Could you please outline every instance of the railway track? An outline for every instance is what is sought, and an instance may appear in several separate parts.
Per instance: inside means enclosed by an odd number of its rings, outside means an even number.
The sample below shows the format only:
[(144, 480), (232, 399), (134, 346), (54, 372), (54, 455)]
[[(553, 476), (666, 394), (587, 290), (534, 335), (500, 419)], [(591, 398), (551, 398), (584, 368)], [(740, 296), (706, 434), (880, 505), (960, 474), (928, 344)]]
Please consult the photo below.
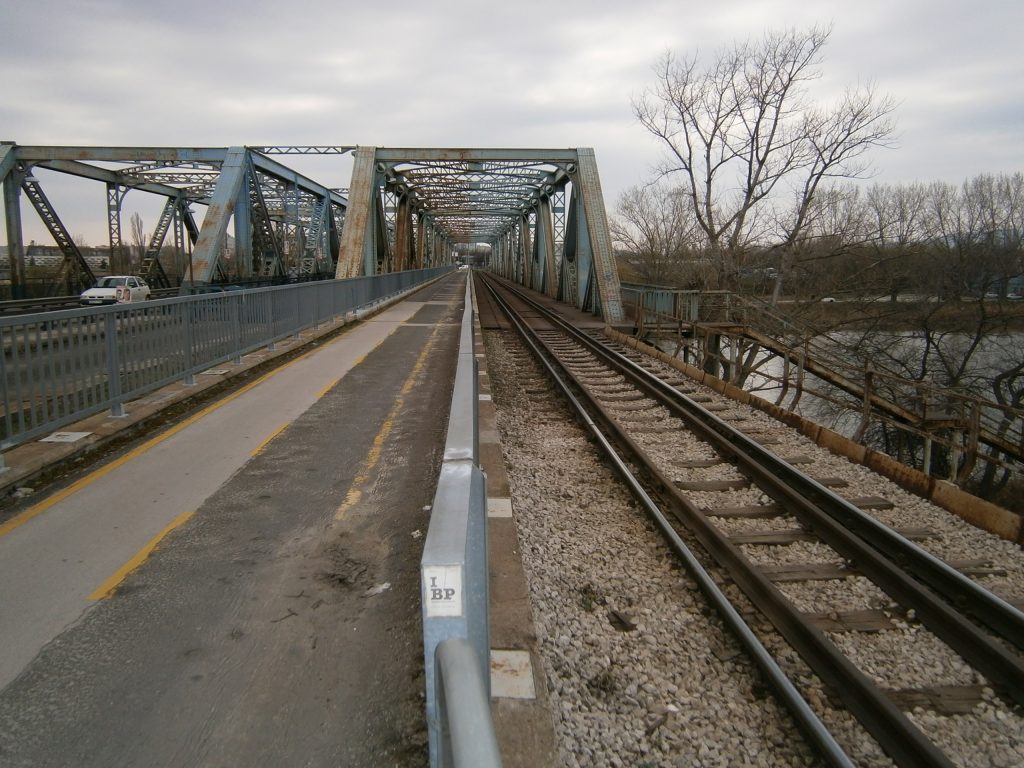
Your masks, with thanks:
[[(886, 505), (876, 497), (844, 498), (829, 487), (839, 484), (835, 478), (811, 476), (797, 469), (804, 456), (778, 457), (766, 445), (772, 437), (746, 434), (739, 413), (730, 422), (728, 404), (717, 402), (680, 377), (662, 380), (632, 358), (569, 326), (522, 294), (488, 279), (488, 289), (526, 343), (564, 391), (633, 492), (780, 697), (812, 745), (832, 765), (851, 764), (831, 736), (773, 659), (760, 658), (765, 649), (739, 618), (746, 602), (731, 607), (713, 593), (741, 591), (816, 674), (830, 701), (839, 699), (897, 765), (953, 765), (951, 759), (902, 711), (902, 706), (942, 707), (942, 697), (964, 710), (984, 686), (975, 682), (979, 674), (1014, 708), (1024, 703), (1024, 665), (1020, 653), (1024, 635), (1024, 613), (911, 541), (932, 535), (923, 529), (891, 530), (860, 509)], [(873, 670), (861, 670), (849, 651), (895, 632), (929, 636), (927, 646), (942, 645), (944, 653), (962, 658), (975, 672), (971, 683), (911, 691), (881, 684)], [(840, 594), (845, 582), (861, 592), (869, 581), (876, 608), (835, 610), (860, 599)], [(800, 592), (825, 582), (826, 604)], [(978, 562), (958, 563), (967, 573), (985, 575), (986, 567)], [(852, 655), (862, 659), (890, 651), (854, 650)], [(702, 551), (697, 557), (686, 542), (698, 542)], [(832, 639), (856, 634), (856, 643)], [(770, 550), (774, 556), (762, 558), (757, 552)], [(707, 572), (719, 575), (717, 587)], [(910, 667), (923, 661), (909, 658)]]

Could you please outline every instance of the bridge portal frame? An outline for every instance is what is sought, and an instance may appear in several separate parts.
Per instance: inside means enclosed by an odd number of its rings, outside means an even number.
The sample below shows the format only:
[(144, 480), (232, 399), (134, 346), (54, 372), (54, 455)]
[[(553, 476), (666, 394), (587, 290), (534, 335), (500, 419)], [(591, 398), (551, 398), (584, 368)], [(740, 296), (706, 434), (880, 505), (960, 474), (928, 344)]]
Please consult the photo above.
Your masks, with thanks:
[(486, 243), (492, 248), (490, 270), (616, 324), (623, 320), (619, 283), (594, 150), (587, 148), (550, 149), (390, 148), (359, 145), (355, 151), (348, 210), (335, 277), (340, 278), (372, 274), (397, 268), (423, 268), (452, 262), (456, 243)]

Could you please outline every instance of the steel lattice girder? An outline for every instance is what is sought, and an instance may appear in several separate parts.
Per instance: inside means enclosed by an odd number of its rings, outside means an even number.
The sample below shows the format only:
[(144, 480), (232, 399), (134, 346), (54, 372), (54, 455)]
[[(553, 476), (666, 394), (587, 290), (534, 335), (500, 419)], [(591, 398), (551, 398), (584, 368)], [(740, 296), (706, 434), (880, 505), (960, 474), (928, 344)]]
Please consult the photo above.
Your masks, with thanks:
[[(417, 258), (432, 263), (451, 260), (450, 248), (457, 243), (486, 243), (492, 246), (493, 268), (532, 287), (599, 314), (611, 322), (622, 320), (620, 289), (594, 155), (591, 149), (429, 149), (358, 147), (349, 198), (350, 206), (336, 273), (338, 277), (372, 273), (393, 263), (404, 264), (409, 228), (403, 219), (406, 215), (430, 224), (435, 235), (428, 244), (417, 244)], [(579, 230), (571, 235), (572, 253), (564, 265), (562, 251), (569, 226), (564, 204), (566, 188), (572, 186), (573, 223)], [(403, 253), (393, 253), (396, 242)]]
[[(225, 148), (87, 147), (30, 146), (3, 144), (6, 149), (0, 168), (0, 179), (18, 162), (100, 181), (113, 183), (170, 197), (178, 197), (183, 190), (173, 185), (195, 186), (201, 190), (201, 196), (188, 195), (192, 201), (207, 203), (229, 149)], [(320, 196), (329, 194), (335, 204), (343, 207), (348, 203), (342, 195), (269, 158), (250, 148), (243, 148), (251, 154), (256, 167), (267, 175), (292, 184), (309, 193)], [(92, 163), (118, 164), (114, 167), (97, 166)], [(283, 155), (287, 147), (274, 147)]]
[[(451, 261), (454, 244), (483, 242), (500, 251), (498, 267), (522, 282), (601, 314), (614, 323), (621, 318), (619, 287), (593, 150), (585, 149), (415, 149), (358, 147), (348, 199), (270, 158), (268, 154), (345, 154), (353, 149), (346, 145), (212, 148), (22, 146), (0, 143), (0, 181), (3, 185), (13, 275), (24, 274), (12, 262), (24, 256), (18, 200), (21, 178), (35, 166), (102, 182), (119, 191), (140, 190), (184, 201), (208, 205), (201, 229), (195, 235), (192, 280), (197, 283), (210, 282), (218, 272), (230, 222), (234, 220), (238, 262), (253, 264), (253, 236), (280, 238), (291, 266), (327, 263), (324, 253), (336, 248), (338, 227), (322, 225), (345, 218), (336, 275), (348, 276), (406, 267), (423, 267)], [(564, 203), (568, 186), (572, 189), (568, 214)], [(322, 205), (331, 208), (327, 220)]]
[[(108, 190), (108, 224), (111, 244), (120, 243), (120, 201), (129, 190), (139, 190), (186, 203), (182, 210), (187, 214), (187, 202), (209, 206), (200, 231), (195, 234), (196, 253), (192, 260), (193, 283), (209, 282), (224, 268), (219, 263), (231, 218), (235, 217), (236, 248), (239, 256), (251, 255), (251, 246), (239, 231), (251, 235), (249, 203), (244, 201), (244, 210), (239, 209), (239, 198), (224, 205), (224, 189), (235, 189), (238, 153), (253, 172), (240, 180), (247, 191), (249, 182), (259, 184), (268, 216), (297, 243), (287, 242), (289, 258), (298, 268), (313, 255), (317, 272), (331, 269), (337, 246), (337, 228), (317, 226), (313, 217), (321, 204), (329, 205), (331, 222), (343, 218), (348, 200), (337, 190), (328, 188), (250, 148), (96, 147), (44, 146), (20, 146), (10, 141), (0, 143), (0, 181), (3, 185), (10, 257), (12, 264), (12, 282), (22, 284), (24, 252), (20, 214), (20, 179), (35, 167), (105, 183)], [(261, 148), (276, 154), (341, 154), (352, 149), (343, 147), (278, 147)], [(61, 226), (56, 210), (47, 212), (54, 226)], [(223, 185), (225, 168), (230, 179)], [(309, 234), (315, 234), (315, 242), (309, 242)]]

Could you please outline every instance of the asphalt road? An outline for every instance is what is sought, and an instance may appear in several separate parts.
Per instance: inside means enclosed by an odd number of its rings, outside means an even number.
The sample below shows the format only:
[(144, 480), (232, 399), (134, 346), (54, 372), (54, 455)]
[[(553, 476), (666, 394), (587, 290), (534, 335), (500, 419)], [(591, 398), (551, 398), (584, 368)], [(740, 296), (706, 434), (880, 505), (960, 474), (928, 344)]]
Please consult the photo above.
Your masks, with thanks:
[[(464, 274), (454, 274), (285, 368), (179, 430), (97, 472), (86, 486), (51, 505), (0, 539), (0, 766), (161, 766), (424, 765), (426, 760), (419, 608), (418, 562), (442, 450), (465, 284)], [(146, 546), (163, 537), (146, 559)]]

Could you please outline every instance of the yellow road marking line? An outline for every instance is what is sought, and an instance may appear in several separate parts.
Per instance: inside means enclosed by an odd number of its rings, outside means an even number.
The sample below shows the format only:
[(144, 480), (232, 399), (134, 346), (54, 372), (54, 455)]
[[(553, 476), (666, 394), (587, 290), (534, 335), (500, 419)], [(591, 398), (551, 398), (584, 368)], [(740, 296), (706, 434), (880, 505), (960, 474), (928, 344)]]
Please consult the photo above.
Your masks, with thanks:
[(111, 597), (124, 579), (147, 559), (160, 543), (169, 533), (183, 524), (194, 515), (195, 511), (188, 511), (178, 516), (166, 527), (151, 540), (89, 596), (90, 600), (96, 601)]
[(341, 520), (362, 498), (364, 488), (369, 481), (371, 473), (379, 461), (383, 445), (393, 428), (399, 412), (404, 405), (405, 398), (411, 390), (422, 369), (426, 359), (433, 347), (440, 329), (438, 324), (417, 359), (409, 375), (404, 382), (398, 396), (373, 441), (372, 446), (360, 471), (355, 477), (343, 502), (335, 513), (335, 520)]
[[(0, 525), (0, 539), (57, 504), (134, 459), (140, 456), (194, 423), (229, 403), (295, 364), (316, 353), (321, 351), (327, 347), (317, 347), (302, 354), (275, 369), (270, 371), (232, 393), (206, 407), (129, 452), (94, 471), (44, 500), (30, 507), (6, 522)], [(368, 355), (364, 354), (354, 361), (350, 370), (363, 362)], [(374, 346), (374, 350), (383, 343), (383, 339)], [(400, 324), (396, 323), (395, 327), (388, 335), (394, 332)]]
[(67, 487), (19, 514), (0, 526), (1, 538), (45, 511), (134, 459), (140, 456), (206, 416), (224, 406), (305, 358), (324, 349), (320, 347), (306, 352), (272, 371), (270, 371), (232, 393), (206, 407), (179, 423), (127, 453), (94, 471)]
[(279, 426), (255, 448), (250, 452), (250, 456), (254, 457), (259, 455), (271, 441), (283, 432), (289, 426), (291, 422), (285, 422)]
[[(341, 377), (335, 379), (329, 384), (319, 391), (316, 396), (318, 400), (323, 398), (334, 386), (338, 384), (341, 379)], [(353, 368), (361, 362), (363, 358), (361, 358), (354, 363)]]

